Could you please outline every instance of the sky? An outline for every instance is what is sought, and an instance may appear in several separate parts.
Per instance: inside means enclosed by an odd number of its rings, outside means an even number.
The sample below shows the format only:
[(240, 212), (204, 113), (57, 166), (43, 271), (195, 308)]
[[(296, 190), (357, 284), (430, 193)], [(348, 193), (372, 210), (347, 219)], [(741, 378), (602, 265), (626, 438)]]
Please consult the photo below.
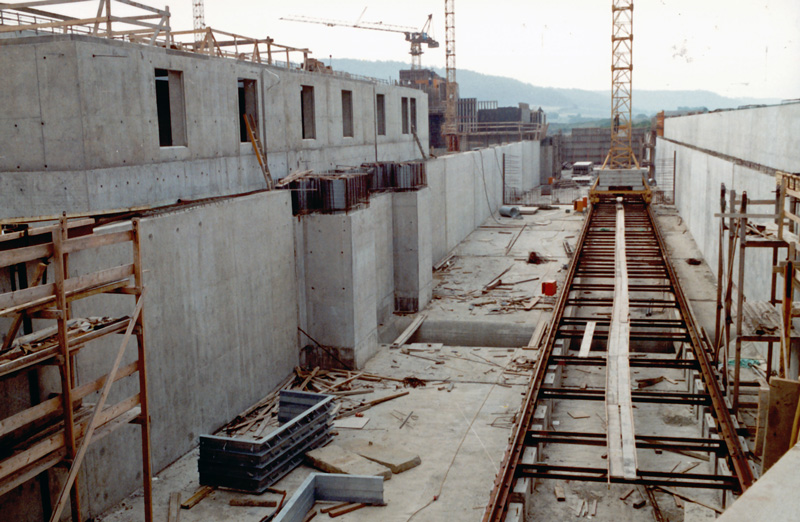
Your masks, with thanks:
[[(733, 97), (800, 99), (800, 0), (638, 0), (634, 10), (634, 89), (707, 90)], [(510, 77), (539, 86), (610, 90), (612, 0), (455, 0), (457, 68)], [(403, 34), (282, 21), (280, 17), (296, 15), (355, 22), (364, 11), (362, 20), (421, 28), (428, 14), (433, 14), (433, 35), (440, 43), (440, 48), (427, 50), (422, 57), (423, 66), (445, 67), (444, 1), (405, 0), (401, 2), (365, 0), (297, 0), (290, 2), (247, 0), (205, 0), (205, 20), (212, 27), (254, 37), (271, 37), (281, 44), (309, 48), (317, 59), (335, 64), (337, 58), (357, 58), (371, 60), (410, 60)], [(191, 0), (171, 1), (145, 0), (150, 6), (170, 5), (173, 29), (192, 28)]]

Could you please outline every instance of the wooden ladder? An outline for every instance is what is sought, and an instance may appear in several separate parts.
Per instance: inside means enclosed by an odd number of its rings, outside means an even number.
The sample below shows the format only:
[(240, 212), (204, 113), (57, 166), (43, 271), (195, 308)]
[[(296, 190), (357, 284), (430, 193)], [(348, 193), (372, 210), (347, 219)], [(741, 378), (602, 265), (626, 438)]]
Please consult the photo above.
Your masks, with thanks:
[(252, 144), (259, 164), (266, 182), (268, 191), (273, 189), (273, 181), (266, 160), (266, 155), (257, 134), (257, 128), (253, 116), (249, 114), (244, 114), (244, 119), (250, 141)]

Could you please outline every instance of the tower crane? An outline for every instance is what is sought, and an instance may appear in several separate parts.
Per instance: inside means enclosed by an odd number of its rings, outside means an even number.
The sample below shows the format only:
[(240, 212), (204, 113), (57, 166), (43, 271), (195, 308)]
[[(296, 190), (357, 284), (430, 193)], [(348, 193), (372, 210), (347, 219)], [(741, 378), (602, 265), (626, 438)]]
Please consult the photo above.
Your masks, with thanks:
[(633, 57), (633, 0), (613, 0), (612, 7), (612, 91), (611, 124), (611, 148), (603, 166), (612, 169), (638, 168), (639, 164), (634, 154), (632, 146), (632, 83)]
[(445, 0), (446, 49), (446, 94), (445, 123), (443, 129), (443, 133), (447, 146), (447, 151), (454, 152), (460, 150), (458, 132), (458, 86), (456, 80), (455, 26), (454, 0)]
[(193, 28), (195, 31), (195, 41), (197, 42), (203, 39), (204, 37), (199, 30), (205, 29), (204, 12), (204, 0), (193, 0)]
[(439, 43), (429, 35), (432, 18), (432, 14), (428, 16), (426, 21), (420, 30), (410, 27), (385, 24), (381, 22), (361, 22), (360, 19), (354, 23), (344, 21), (321, 19), (302, 16), (293, 16), (280, 18), (282, 20), (306, 23), (312, 23), (325, 25), (331, 27), (339, 26), (382, 31), (389, 32), (401, 33), (405, 35), (405, 40), (410, 43), (410, 52), (412, 59), (411, 69), (416, 70), (421, 69), (421, 55), (423, 54), (422, 45), (425, 44), (429, 48), (439, 48)]

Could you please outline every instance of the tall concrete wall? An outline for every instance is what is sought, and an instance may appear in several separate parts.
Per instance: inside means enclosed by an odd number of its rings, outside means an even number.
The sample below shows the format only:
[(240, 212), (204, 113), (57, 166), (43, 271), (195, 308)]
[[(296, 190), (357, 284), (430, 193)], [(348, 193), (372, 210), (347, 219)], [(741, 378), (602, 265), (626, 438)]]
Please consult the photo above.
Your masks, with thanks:
[(517, 190), (524, 192), (539, 185), (540, 171), (540, 141), (523, 141), (439, 158), (429, 161), (427, 167), (428, 183), (431, 189), (431, 203), (430, 212), (432, 255), (434, 263), (442, 259), (469, 234), (498, 210), (502, 203), (503, 182), (502, 155), (520, 157), (521, 182)]
[[(722, 183), (739, 194), (745, 191), (750, 199), (775, 199), (774, 169), (796, 172), (800, 171), (800, 149), (796, 144), (796, 136), (800, 129), (800, 103), (770, 107), (737, 110), (670, 118), (666, 118), (664, 138), (657, 139), (656, 161), (662, 158), (669, 160), (676, 154), (675, 204), (712, 270), (717, 271), (719, 240), (719, 219), (713, 216), (720, 210), (720, 188)], [(748, 249), (746, 262), (745, 295), (752, 300), (765, 300), (769, 299), (771, 254), (767, 249)], [(761, 207), (761, 211), (772, 212), (772, 208)]]
[[(8, 145), (0, 156), (0, 182), (5, 188), (0, 203), (0, 218), (93, 211), (170, 203), (180, 199), (238, 193), (263, 188), (265, 183), (250, 143), (240, 141), (237, 80), (256, 80), (258, 123), (273, 177), (279, 178), (294, 170), (327, 170), (339, 165), (359, 165), (366, 161), (404, 161), (422, 157), (411, 134), (402, 134), (401, 98), (416, 98), (419, 139), (427, 149), (427, 99), (420, 90), (251, 63), (159, 48), (76, 35), (61, 35), (1, 40), (0, 67), (15, 74), (0, 75), (0, 143)], [(187, 146), (160, 147), (155, 86), (155, 68), (182, 72)], [(314, 87), (315, 139), (302, 139), (301, 86)], [(353, 91), (353, 137), (343, 137), (341, 90)], [(375, 94), (385, 95), (386, 134), (375, 136)]]
[[(212, 432), (272, 390), (298, 364), (297, 335), (298, 316), (290, 193), (282, 191), (232, 198), (143, 218), (141, 224), (143, 265), (147, 289), (145, 311), (148, 377), (154, 470), (159, 471), (195, 446), (200, 434)], [(124, 427), (91, 446), (82, 469), (82, 489), (88, 516), (97, 515), (141, 486), (140, 429), (133, 425)], [(79, 354), (77, 371), (81, 385), (108, 372), (121, 337), (88, 344)], [(36, 482), (29, 482), (0, 499), (2, 520), (40, 520), (33, 512), (38, 504)], [(132, 299), (127, 296), (97, 296), (74, 303), (73, 316), (121, 316), (132, 311)], [(131, 261), (129, 248), (75, 253), (70, 258), (71, 271), (78, 274)], [(115, 384), (109, 405), (128, 397), (138, 389), (131, 377)], [(61, 391), (53, 374), (46, 372), (41, 377), (42, 398)], [(16, 390), (4, 390), (4, 397), (27, 396), (27, 382), (17, 382)], [(58, 471), (51, 473), (56, 485), (65, 473)], [(135, 352), (134, 344), (127, 349), (126, 365)]]
[(670, 117), (665, 120), (665, 137), (680, 143), (686, 143), (698, 148), (704, 149), (775, 169), (793, 172), (798, 170), (798, 154), (797, 137), (800, 133), (800, 103), (755, 108), (715, 112), (688, 116)]

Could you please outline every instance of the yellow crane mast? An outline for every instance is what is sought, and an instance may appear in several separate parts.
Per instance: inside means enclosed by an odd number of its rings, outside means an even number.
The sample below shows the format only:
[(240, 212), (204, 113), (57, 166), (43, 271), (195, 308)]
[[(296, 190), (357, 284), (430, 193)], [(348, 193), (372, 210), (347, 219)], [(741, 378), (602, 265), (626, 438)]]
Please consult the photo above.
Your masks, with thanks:
[(455, 24), (454, 5), (454, 0), (445, 0), (446, 51), (446, 95), (445, 120), (443, 128), (443, 132), (447, 146), (447, 150), (452, 152), (459, 150), (458, 135), (458, 86), (456, 80)]
[(603, 167), (610, 169), (617, 169), (638, 168), (639, 164), (633, 152), (632, 143), (632, 93), (633, 19), (633, 0), (613, 0), (612, 7), (613, 22), (612, 35), (612, 55), (611, 144), (609, 152)]

